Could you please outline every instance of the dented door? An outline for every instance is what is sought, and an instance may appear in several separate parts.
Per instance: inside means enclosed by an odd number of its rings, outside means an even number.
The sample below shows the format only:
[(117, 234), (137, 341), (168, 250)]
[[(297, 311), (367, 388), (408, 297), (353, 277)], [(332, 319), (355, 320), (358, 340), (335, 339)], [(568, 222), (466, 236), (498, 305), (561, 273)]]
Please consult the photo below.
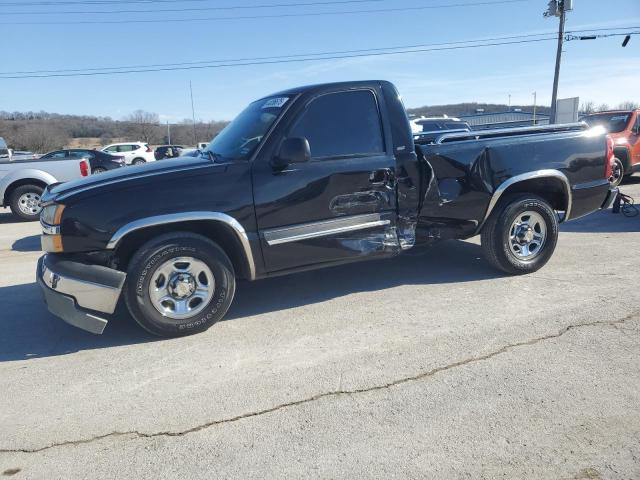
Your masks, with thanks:
[(368, 89), (326, 92), (306, 100), (281, 137), (307, 137), (311, 150), (311, 161), (293, 164), (281, 171), (271, 169), (267, 158), (254, 168), (254, 193), (257, 219), (266, 270), (271, 272), (286, 269), (365, 256), (386, 255), (397, 251), (396, 220), (395, 164), (385, 126), (382, 121), (379, 92)]

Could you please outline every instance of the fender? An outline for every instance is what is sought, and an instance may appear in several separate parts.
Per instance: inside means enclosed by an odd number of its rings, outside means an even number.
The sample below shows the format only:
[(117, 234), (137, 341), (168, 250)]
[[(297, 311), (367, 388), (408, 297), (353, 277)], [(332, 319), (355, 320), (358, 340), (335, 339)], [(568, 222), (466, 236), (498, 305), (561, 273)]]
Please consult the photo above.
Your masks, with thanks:
[(197, 212), (186, 212), (155, 216), (139, 219), (129, 223), (119, 228), (113, 235), (107, 245), (107, 250), (114, 250), (125, 236), (135, 231), (149, 227), (173, 223), (177, 223), (189, 221), (212, 221), (222, 223), (231, 228), (234, 232), (242, 247), (249, 269), (249, 280), (255, 280), (256, 276), (256, 271), (255, 264), (247, 233), (240, 223), (234, 218), (226, 214), (218, 212), (195, 211)]
[(529, 172), (512, 177), (500, 184), (495, 190), (490, 201), (484, 218), (477, 228), (476, 234), (479, 233), (485, 223), (491, 214), (501, 197), (508, 188), (518, 183), (534, 179), (553, 178), (561, 181), (566, 196), (567, 202), (565, 214), (561, 221), (561, 223), (570, 219), (572, 204), (572, 193), (570, 183), (565, 174), (558, 170), (550, 169), (545, 169)]
[[(0, 200), (4, 200), (7, 189), (14, 183), (17, 181), (26, 180), (34, 180), (42, 182), (48, 185), (59, 182), (58, 180), (50, 174), (44, 171), (36, 169), (25, 169), (21, 168), (16, 170), (8, 172), (4, 177), (0, 178)], [(1, 174), (3, 167), (0, 163), (0, 174)]]

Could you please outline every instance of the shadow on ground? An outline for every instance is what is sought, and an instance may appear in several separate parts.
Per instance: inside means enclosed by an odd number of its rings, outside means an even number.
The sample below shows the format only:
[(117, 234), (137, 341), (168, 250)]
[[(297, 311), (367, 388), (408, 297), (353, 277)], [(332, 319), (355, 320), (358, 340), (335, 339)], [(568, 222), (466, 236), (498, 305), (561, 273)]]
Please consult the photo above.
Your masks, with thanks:
[(8, 213), (0, 213), (0, 224), (20, 223), (20, 220), (15, 216), (11, 213), (10, 212)]
[[(251, 282), (243, 282), (238, 285), (235, 302), (225, 320), (229, 320), (323, 302), (338, 297), (362, 291), (379, 291), (405, 284), (418, 284), (423, 285), (478, 281), (502, 276), (490, 267), (482, 257), (479, 245), (460, 241), (452, 241), (423, 250), (392, 259), (366, 262)], [(102, 335), (96, 336), (67, 325), (49, 313), (42, 299), (38, 286), (34, 283), (0, 288), (0, 304), (4, 305), (0, 319), (0, 362), (23, 360), (68, 354), (79, 351), (142, 343), (159, 340), (138, 327), (130, 317), (125, 306), (121, 304)]]
[(12, 245), (12, 250), (20, 252), (36, 252), (41, 251), (40, 235), (32, 235), (15, 241)]

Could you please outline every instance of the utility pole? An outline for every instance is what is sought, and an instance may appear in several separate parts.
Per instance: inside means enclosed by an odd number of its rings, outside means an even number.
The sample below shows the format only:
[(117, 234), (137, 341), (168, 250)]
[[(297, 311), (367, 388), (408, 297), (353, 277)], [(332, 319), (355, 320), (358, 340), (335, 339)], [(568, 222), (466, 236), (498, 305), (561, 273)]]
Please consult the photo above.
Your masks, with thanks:
[(193, 143), (196, 147), (197, 145), (196, 124), (195, 119), (194, 99), (193, 98), (192, 83), (190, 79), (190, 89), (191, 103), (192, 111), (193, 131)]
[(566, 14), (567, 11), (572, 10), (573, 2), (572, 0), (551, 0), (549, 3), (549, 8), (544, 14), (545, 17), (555, 16), (559, 17), (559, 28), (557, 49), (555, 69), (551, 107), (550, 122), (552, 124), (556, 123), (557, 95), (558, 94), (559, 78), (564, 37)]
[(167, 121), (168, 144), (171, 145), (171, 140), (170, 125), (169, 121)]
[(508, 111), (511, 111), (511, 97), (512, 97), (510, 93), (508, 96), (509, 99), (508, 104)]
[(537, 99), (537, 92), (533, 92), (534, 105), (533, 106), (533, 124), (535, 127), (536, 123)]

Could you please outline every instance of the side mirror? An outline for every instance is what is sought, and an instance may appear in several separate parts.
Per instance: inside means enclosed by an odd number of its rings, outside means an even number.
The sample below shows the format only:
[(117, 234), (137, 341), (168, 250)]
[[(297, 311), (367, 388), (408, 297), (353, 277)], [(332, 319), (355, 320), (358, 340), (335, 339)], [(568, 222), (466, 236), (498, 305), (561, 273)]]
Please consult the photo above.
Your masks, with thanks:
[(286, 138), (281, 144), (277, 155), (272, 159), (271, 164), (274, 169), (280, 170), (286, 168), (289, 164), (296, 163), (301, 163), (309, 161), (311, 157), (310, 146), (308, 140), (303, 137), (294, 137), (292, 138)]

